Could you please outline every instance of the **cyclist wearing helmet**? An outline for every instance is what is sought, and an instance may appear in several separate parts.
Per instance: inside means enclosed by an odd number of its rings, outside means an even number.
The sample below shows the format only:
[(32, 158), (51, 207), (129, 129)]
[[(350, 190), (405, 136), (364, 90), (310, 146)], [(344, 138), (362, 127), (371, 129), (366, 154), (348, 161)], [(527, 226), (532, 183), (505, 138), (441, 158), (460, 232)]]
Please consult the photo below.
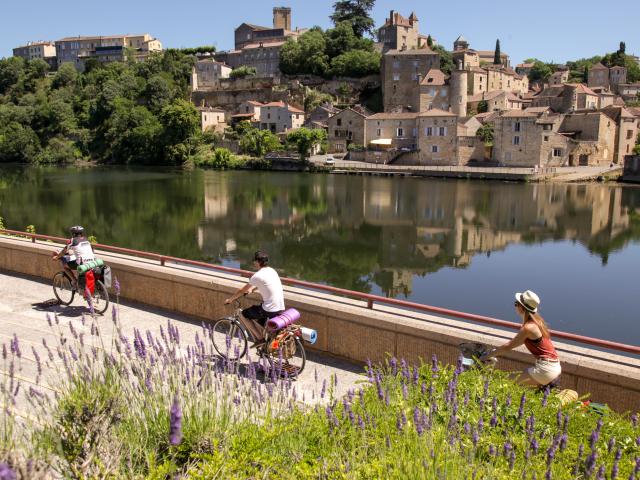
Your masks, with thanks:
[(65, 269), (77, 280), (74, 270), (82, 263), (95, 260), (95, 257), (91, 243), (87, 239), (84, 234), (84, 228), (81, 226), (75, 226), (70, 228), (72, 237), (64, 248), (57, 254), (53, 256), (54, 260), (61, 260)]

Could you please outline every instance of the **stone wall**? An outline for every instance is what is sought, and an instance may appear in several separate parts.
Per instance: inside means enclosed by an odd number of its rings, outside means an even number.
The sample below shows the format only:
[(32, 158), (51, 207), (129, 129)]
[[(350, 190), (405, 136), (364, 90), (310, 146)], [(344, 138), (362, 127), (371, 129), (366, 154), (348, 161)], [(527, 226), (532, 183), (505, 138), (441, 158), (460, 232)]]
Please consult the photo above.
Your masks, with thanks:
[[(442, 361), (454, 363), (458, 356), (458, 343), (466, 341), (477, 341), (497, 345), (512, 337), (513, 333), (451, 319), (378, 305), (369, 310), (364, 302), (287, 286), (285, 290), (285, 299), (288, 307), (298, 308), (302, 315), (301, 324), (318, 331), (318, 340), (313, 350), (361, 363), (370, 359), (376, 363), (391, 355), (405, 359), (412, 364), (430, 360), (434, 354)], [(102, 252), (97, 253), (112, 267), (113, 275), (120, 281), (122, 296), (128, 300), (193, 316), (208, 323), (229, 313), (222, 301), (245, 281), (238, 277), (181, 266), (160, 266), (158, 262)], [(562, 361), (562, 387), (574, 389), (581, 394), (590, 393), (593, 400), (607, 403), (619, 411), (636, 410), (640, 396), (640, 360), (620, 356), (555, 342)], [(60, 247), (45, 243), (33, 243), (29, 240), (0, 237), (0, 269), (50, 280), (60, 266), (51, 260), (51, 252)], [(531, 357), (521, 348), (500, 359), (499, 367), (509, 371), (520, 370), (530, 365)]]

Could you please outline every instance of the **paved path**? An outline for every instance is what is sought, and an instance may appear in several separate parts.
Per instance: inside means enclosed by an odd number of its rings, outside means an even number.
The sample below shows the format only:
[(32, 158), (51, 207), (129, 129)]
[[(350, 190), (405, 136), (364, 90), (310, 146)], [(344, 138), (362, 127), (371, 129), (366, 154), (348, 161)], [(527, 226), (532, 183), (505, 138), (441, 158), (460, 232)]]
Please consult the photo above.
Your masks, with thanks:
[[(43, 337), (50, 346), (56, 345), (55, 336), (46, 319), (47, 313), (57, 313), (62, 328), (66, 330), (71, 322), (78, 332), (84, 332), (89, 339), (91, 322), (82, 325), (82, 315), (89, 316), (89, 310), (82, 299), (77, 299), (69, 306), (65, 307), (56, 304), (51, 285), (26, 276), (12, 275), (0, 271), (0, 343), (8, 346), (14, 334), (18, 336), (22, 354), (21, 362), (16, 368), (15, 375), (22, 383), (22, 391), (27, 391), (30, 385), (34, 385), (38, 374), (32, 347), (36, 348), (42, 358), (46, 354), (41, 342)], [(307, 351), (307, 364), (304, 371), (296, 383), (299, 399), (304, 397), (307, 402), (318, 401), (322, 379), (329, 381), (332, 375), (336, 375), (338, 380), (335, 393), (340, 396), (355, 386), (355, 382), (363, 379), (361, 366), (312, 353)], [(150, 330), (154, 335), (158, 334), (161, 325), (166, 327), (168, 318), (178, 326), (183, 347), (194, 344), (195, 333), (201, 330), (201, 321), (182, 315), (137, 304), (124, 303), (120, 307), (120, 318), (125, 335), (132, 339), (134, 326), (143, 332)], [(98, 321), (105, 343), (110, 342), (114, 328), (111, 318), (111, 305), (104, 316), (99, 316)], [(54, 368), (42, 373), (40, 388), (55, 389), (57, 372)], [(6, 381), (9, 367), (6, 362), (0, 361), (0, 372)], [(26, 408), (26, 399), (18, 395), (18, 411)], [(254, 357), (256, 350), (250, 350)], [(316, 373), (320, 380), (316, 383)]]

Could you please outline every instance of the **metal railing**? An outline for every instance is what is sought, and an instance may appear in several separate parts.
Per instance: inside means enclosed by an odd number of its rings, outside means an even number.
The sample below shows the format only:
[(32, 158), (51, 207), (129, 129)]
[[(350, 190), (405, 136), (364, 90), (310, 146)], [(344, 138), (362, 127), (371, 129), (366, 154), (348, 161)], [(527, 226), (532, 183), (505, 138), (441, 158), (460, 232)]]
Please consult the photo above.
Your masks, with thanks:
[[(479, 315), (454, 310), (370, 294), (314, 283), (296, 279), (283, 277), (281, 280), (283, 284), (342, 296), (367, 302), (367, 309), (373, 309), (374, 304), (386, 305), (408, 309), (420, 312), (426, 312), (488, 325), (516, 330), (521, 329), (521, 324)], [(173, 264), (192, 266), (238, 275), (249, 278), (255, 272), (193, 260), (186, 259), (109, 245), (95, 244), (94, 247), (105, 251), (123, 254), (156, 261), (168, 268)], [(615, 351), (640, 355), (640, 347), (556, 330), (549, 330), (554, 337), (578, 343), (590, 345)], [(29, 239), (34, 243), (38, 240), (66, 243), (68, 239), (60, 237), (4, 229), (0, 229), (0, 234), (21, 237)]]

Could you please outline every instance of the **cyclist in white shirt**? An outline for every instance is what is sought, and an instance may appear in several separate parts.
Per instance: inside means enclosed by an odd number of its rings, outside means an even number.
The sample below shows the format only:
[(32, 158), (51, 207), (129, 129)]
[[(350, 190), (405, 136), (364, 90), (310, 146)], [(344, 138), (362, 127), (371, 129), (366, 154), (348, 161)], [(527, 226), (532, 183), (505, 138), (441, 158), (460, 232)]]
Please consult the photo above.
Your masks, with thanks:
[[(252, 306), (242, 311), (244, 317), (257, 323), (264, 328), (266, 321), (271, 318), (278, 316), (285, 310), (283, 288), (278, 273), (272, 268), (268, 266), (269, 261), (268, 254), (261, 251), (256, 251), (254, 257), (253, 262), (257, 272), (252, 276), (247, 284), (240, 288), (230, 297), (225, 300), (224, 304), (229, 304), (238, 298), (257, 290), (260, 294), (263, 300), (261, 304)], [(257, 340), (255, 346), (260, 343), (263, 336), (262, 332), (258, 335), (252, 331)]]
[(84, 228), (81, 226), (75, 226), (70, 228), (72, 237), (61, 251), (53, 256), (54, 260), (61, 260), (65, 269), (77, 280), (75, 272), (78, 266), (85, 262), (91, 261), (95, 260), (95, 255), (91, 244), (84, 235)]

